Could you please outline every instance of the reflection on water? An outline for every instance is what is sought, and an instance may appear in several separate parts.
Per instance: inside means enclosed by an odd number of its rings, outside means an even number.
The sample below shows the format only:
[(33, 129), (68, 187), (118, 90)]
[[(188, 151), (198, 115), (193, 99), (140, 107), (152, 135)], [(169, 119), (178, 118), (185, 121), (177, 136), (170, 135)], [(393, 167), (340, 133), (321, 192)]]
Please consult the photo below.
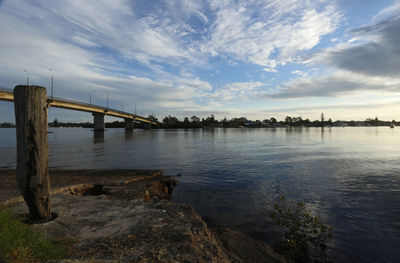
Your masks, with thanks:
[(104, 135), (105, 131), (93, 131), (93, 143), (104, 143)]
[[(329, 245), (331, 249), (330, 256), (334, 262), (395, 262), (399, 256), (398, 243), (400, 227), (400, 130), (386, 127), (332, 128), (320, 128), (234, 129), (174, 130), (135, 130), (129, 133), (122, 129), (109, 129), (99, 137), (88, 129), (52, 129), (53, 133), (48, 134), (50, 151), (50, 167), (55, 168), (100, 168), (163, 169), (167, 175), (181, 173), (180, 182), (174, 193), (174, 201), (190, 203), (203, 215), (216, 224), (239, 229), (257, 238), (273, 243), (279, 234), (269, 217), (269, 211), (279, 193), (291, 198), (304, 201), (334, 228), (334, 237)], [(0, 165), (7, 164), (15, 166), (16, 148), (15, 129), (0, 129)]]
[(125, 140), (128, 141), (133, 139), (133, 130), (125, 130)]

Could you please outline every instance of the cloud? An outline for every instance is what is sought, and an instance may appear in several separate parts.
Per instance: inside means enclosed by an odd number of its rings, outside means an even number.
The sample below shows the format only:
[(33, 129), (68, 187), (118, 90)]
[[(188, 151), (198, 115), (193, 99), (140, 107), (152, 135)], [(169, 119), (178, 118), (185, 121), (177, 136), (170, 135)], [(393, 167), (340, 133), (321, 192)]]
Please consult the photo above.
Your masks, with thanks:
[(361, 95), (366, 92), (385, 93), (400, 92), (400, 78), (398, 72), (400, 65), (400, 19), (399, 11), (400, 7), (398, 3), (381, 11), (372, 20), (374, 23), (347, 31), (351, 39), (346, 43), (340, 43), (333, 47), (315, 53), (311, 55), (311, 59), (305, 61), (305, 63), (317, 67), (325, 66), (327, 69), (324, 75), (316, 76), (303, 75), (297, 70), (291, 73), (301, 75), (301, 78), (291, 80), (283, 84), (277, 86), (274, 91), (265, 95), (266, 98), (294, 98), (317, 97), (335, 97), (351, 95)]
[(263, 71), (275, 73), (279, 71), (273, 68), (263, 68)]
[(225, 101), (229, 101), (237, 99), (244, 100), (248, 100), (257, 96), (262, 92), (260, 88), (265, 87), (267, 84), (260, 82), (237, 82), (231, 83), (225, 85), (221, 88), (217, 89), (211, 94), (209, 94), (209, 98), (214, 100)]
[(400, 15), (390, 20), (381, 21), (378, 23), (351, 30), (351, 32), (357, 39), (356, 43), (341, 44), (335, 47), (316, 54), (311, 60), (312, 63), (325, 65), (333, 68), (355, 72), (369, 76), (375, 76), (398, 77), (400, 65)]
[[(388, 102), (386, 101), (370, 102), (370, 101), (362, 103), (342, 103), (328, 104), (306, 105), (302, 105), (291, 107), (284, 107), (269, 109), (268, 112), (285, 113), (290, 113), (309, 112), (318, 112), (336, 110), (338, 109), (343, 110), (370, 109), (373, 108), (378, 108), (398, 106), (400, 101), (400, 100), (397, 100)], [(370, 114), (370, 110), (369, 112), (365, 114)]]
[(245, 62), (262, 66), (271, 72), (278, 65), (293, 61), (299, 53), (309, 50), (318, 45), (322, 36), (333, 32), (336, 28), (341, 16), (334, 6), (329, 4), (322, 4), (322, 7), (317, 5), (326, 2), (321, 0), (318, 4), (314, 4), (308, 1), (294, 1), (244, 2), (237, 4), (230, 1), (211, 1), (211, 6), (215, 11), (216, 18), (210, 30), (210, 41), (204, 44), (204, 48), (213, 55), (224, 54)]
[(39, 36), (45, 36), (50, 39), (79, 45), (83, 48), (100, 48), (94, 53), (115, 52), (122, 57), (139, 61), (149, 66), (154, 62), (178, 65), (189, 62), (203, 65), (210, 56), (223, 56), (227, 61), (236, 60), (262, 66), (273, 73), (276, 65), (286, 63), (295, 59), (299, 52), (309, 50), (319, 44), (321, 37), (334, 31), (341, 16), (334, 6), (327, 1), (312, 3), (305, 1), (241, 2), (227, 1), (221, 2), (211, 0), (205, 3), (181, 0), (162, 2), (155, 1), (143, 3), (120, 0), (108, 1), (103, 0), (99, 1), (89, 0), (84, 2), (78, 1), (46, 1), (30, 2), (16, 0), (5, 3), (2, 9), (3, 23), (20, 31), (29, 29)]
[(361, 94), (361, 92), (375, 92), (379, 93), (386, 92), (400, 92), (400, 79), (398, 78), (385, 77), (381, 76), (366, 76), (362, 74), (347, 72), (349, 71), (339, 71), (326, 76), (303, 78), (294, 79), (282, 85), (278, 86), (275, 90), (264, 95), (265, 98), (269, 98), (280, 99), (314, 97), (335, 97), (352, 94)]
[(72, 41), (79, 45), (81, 45), (87, 47), (98, 47), (98, 45), (97, 44), (82, 36), (75, 35), (77, 36), (72, 37)]
[(374, 23), (378, 23), (382, 21), (385, 21), (390, 20), (398, 16), (400, 12), (400, 2), (396, 1), (398, 2), (382, 10), (370, 20)]

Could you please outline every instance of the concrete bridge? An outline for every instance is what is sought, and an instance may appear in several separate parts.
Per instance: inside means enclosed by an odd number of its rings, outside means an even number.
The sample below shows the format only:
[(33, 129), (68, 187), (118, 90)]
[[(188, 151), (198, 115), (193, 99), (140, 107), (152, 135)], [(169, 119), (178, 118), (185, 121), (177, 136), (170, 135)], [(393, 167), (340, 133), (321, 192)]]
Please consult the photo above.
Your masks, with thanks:
[[(65, 99), (48, 96), (47, 99), (47, 107), (53, 107), (86, 112), (92, 113), (94, 120), (94, 131), (104, 131), (105, 127), (104, 117), (106, 115), (125, 119), (125, 130), (133, 130), (135, 121), (147, 124), (150, 126), (159, 124), (147, 118), (134, 114), (105, 107), (95, 105), (76, 101)], [(0, 87), (0, 100), (14, 102), (14, 97), (13, 90), (8, 89)]]

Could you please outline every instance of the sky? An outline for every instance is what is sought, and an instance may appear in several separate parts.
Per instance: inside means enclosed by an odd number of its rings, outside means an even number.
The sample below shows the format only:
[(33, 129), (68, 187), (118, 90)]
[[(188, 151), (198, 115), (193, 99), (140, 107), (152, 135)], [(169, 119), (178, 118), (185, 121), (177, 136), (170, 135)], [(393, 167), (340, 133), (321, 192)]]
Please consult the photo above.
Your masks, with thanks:
[[(376, 0), (262, 0), (256, 1), (206, 0), (202, 1), (174, 0), (163, 1), (85, 0), (51, 1), (0, 0), (0, 87), (11, 89), (20, 84), (25, 84), (28, 73), (29, 83), (46, 87), (50, 95), (51, 73), (54, 78), (54, 96), (105, 106), (108, 93), (110, 107), (144, 115), (153, 114), (161, 120), (163, 116), (172, 115), (181, 118), (194, 115), (204, 117), (214, 114), (217, 119), (239, 117), (261, 120), (272, 117), (282, 120), (287, 116), (299, 116), (313, 120), (321, 115), (334, 120), (363, 120), (376, 117), (386, 120), (400, 120), (400, 1)], [(92, 115), (86, 113), (49, 108), (49, 122), (56, 118), (60, 121), (92, 121)], [(0, 101), (0, 122), (14, 122), (13, 103)], [(114, 120), (110, 116), (106, 121)]]

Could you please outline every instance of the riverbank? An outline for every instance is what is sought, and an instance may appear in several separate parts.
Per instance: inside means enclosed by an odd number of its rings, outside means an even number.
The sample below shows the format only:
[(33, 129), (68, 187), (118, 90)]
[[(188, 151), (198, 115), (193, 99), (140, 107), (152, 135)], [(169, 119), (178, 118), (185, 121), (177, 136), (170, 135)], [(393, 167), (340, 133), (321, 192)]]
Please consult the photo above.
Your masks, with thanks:
[[(217, 262), (285, 262), (281, 256), (275, 253), (267, 244), (250, 238), (238, 232), (227, 229), (210, 229), (198, 213), (190, 206), (186, 204), (178, 204), (169, 201), (173, 189), (177, 182), (174, 178), (162, 176), (162, 171), (102, 170), (58, 170), (50, 172), (53, 192), (51, 199), (53, 210), (59, 215), (56, 219), (50, 222), (36, 226), (44, 231), (50, 239), (70, 237), (78, 240), (70, 252), (68, 260), (75, 262)], [(25, 204), (18, 201), (14, 194), (18, 193), (15, 182), (15, 171), (0, 171), (0, 178), (3, 182), (0, 189), (1, 202), (5, 201), (4, 197), (10, 194), (14, 201), (8, 203), (18, 215), (28, 213)]]

